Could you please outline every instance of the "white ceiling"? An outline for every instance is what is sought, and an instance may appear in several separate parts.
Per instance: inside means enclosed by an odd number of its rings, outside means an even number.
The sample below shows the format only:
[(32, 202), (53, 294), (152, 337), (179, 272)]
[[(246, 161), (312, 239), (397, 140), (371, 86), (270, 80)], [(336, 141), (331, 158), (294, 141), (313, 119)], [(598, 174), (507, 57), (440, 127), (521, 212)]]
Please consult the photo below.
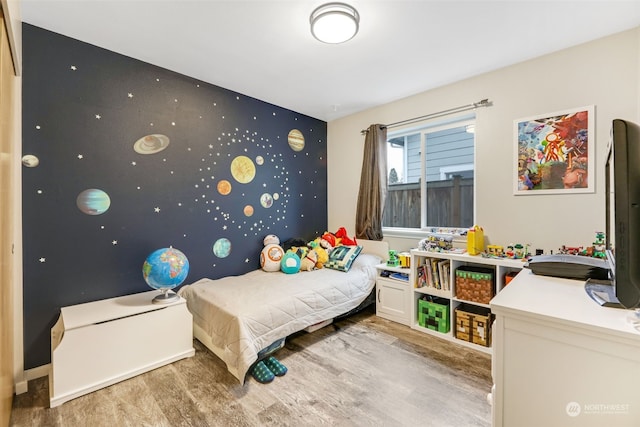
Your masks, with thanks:
[[(634, 27), (640, 26), (640, 1), (527, 1), (513, 0), (491, 1), (459, 1), (345, 0), (358, 9), (361, 17), (359, 32), (353, 40), (337, 46), (317, 42), (309, 32), (309, 15), (323, 0), (254, 1), (120, 0), (21, 0), (23, 21), (71, 37), (323, 120), (328, 121), (424, 91)], [(568, 77), (572, 67), (586, 67), (590, 64), (566, 64)]]

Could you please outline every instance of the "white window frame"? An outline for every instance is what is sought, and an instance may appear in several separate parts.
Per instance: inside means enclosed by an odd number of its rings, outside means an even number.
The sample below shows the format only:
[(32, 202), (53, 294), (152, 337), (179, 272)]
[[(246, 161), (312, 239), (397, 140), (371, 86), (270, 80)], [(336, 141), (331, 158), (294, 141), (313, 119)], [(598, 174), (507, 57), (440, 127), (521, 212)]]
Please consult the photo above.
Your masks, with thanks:
[[(421, 165), (420, 186), (421, 200), (426, 200), (427, 185), (426, 184), (426, 134), (446, 129), (461, 127), (468, 127), (472, 125), (475, 133), (477, 119), (475, 113), (450, 118), (443, 120), (431, 121), (430, 123), (420, 126), (402, 128), (388, 133), (387, 139), (396, 138), (403, 135), (405, 139), (404, 166), (405, 170), (402, 182), (406, 183), (408, 159), (407, 158), (407, 151), (406, 136), (420, 132), (421, 137), (420, 154)], [(467, 228), (441, 227), (427, 225), (426, 211), (421, 203), (421, 224), (420, 228), (390, 227), (382, 226), (383, 234), (390, 237), (421, 237), (430, 232), (435, 232), (453, 235), (455, 240), (467, 240), (464, 236), (460, 237), (460, 233), (467, 230)], [(451, 168), (451, 172), (459, 170), (474, 170), (474, 183), (476, 182), (476, 137), (474, 137), (474, 163), (453, 166), (443, 168), (447, 169)], [(476, 205), (477, 197), (476, 190), (477, 186), (474, 185), (473, 217), (475, 222), (476, 214)]]

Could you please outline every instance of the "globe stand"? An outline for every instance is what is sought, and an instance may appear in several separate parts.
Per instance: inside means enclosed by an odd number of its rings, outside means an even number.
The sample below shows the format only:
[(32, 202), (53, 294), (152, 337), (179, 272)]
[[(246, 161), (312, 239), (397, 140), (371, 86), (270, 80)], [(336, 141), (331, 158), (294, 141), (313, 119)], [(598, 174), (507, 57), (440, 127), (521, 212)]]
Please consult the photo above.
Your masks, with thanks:
[(161, 290), (162, 293), (153, 298), (152, 303), (159, 304), (168, 304), (179, 300), (180, 298), (176, 293), (172, 292), (171, 293), (169, 289), (168, 289)]

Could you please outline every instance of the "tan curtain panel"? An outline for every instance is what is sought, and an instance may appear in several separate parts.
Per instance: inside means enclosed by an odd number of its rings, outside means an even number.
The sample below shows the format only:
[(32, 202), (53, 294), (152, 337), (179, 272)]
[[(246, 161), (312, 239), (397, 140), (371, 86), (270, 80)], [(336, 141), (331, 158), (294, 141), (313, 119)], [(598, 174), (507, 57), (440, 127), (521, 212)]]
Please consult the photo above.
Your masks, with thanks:
[(387, 133), (385, 125), (375, 124), (368, 128), (365, 138), (363, 161), (356, 213), (356, 237), (371, 240), (382, 240), (382, 216), (387, 194)]

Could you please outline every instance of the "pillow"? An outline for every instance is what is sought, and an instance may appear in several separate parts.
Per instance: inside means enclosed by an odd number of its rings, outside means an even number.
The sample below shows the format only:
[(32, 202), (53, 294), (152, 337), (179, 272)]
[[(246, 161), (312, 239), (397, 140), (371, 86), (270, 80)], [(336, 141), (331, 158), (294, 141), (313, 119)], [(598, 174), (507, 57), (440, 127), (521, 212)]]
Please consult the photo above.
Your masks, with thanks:
[(362, 246), (337, 246), (329, 253), (329, 260), (325, 263), (324, 267), (333, 269), (345, 272), (349, 271), (354, 260), (360, 253), (362, 249)]

